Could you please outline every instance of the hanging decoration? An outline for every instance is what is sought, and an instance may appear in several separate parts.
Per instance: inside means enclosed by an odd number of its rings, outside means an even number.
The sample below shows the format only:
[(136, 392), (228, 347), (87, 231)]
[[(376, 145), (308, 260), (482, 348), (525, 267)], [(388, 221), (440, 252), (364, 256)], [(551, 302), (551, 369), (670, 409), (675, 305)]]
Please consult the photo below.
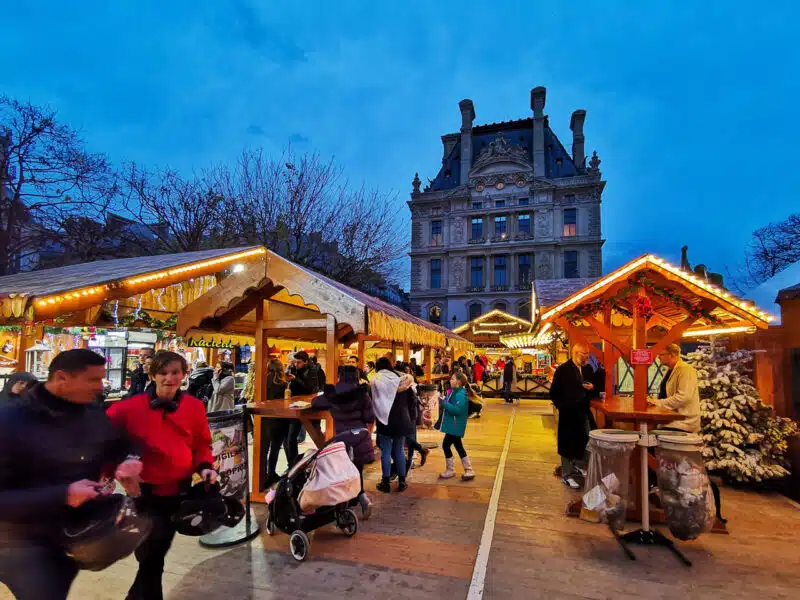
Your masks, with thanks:
[(14, 346), (11, 340), (6, 340), (2, 347), (2, 352), (6, 354), (10, 353), (14, 350)]
[[(677, 307), (696, 320), (701, 318), (706, 320), (709, 324), (719, 325), (723, 322), (707, 310), (696, 306), (672, 289), (663, 286), (657, 285), (642, 272), (628, 279), (627, 285), (623, 287), (612, 297), (580, 305), (563, 316), (572, 324), (575, 324), (583, 318), (612, 309), (616, 312), (630, 318), (633, 314), (629, 308), (620, 304), (638, 294), (640, 289), (645, 289), (649, 294), (661, 298)], [(652, 301), (649, 306), (651, 315), (653, 310)], [(634, 310), (636, 310), (636, 305), (634, 301)], [(646, 309), (645, 304), (641, 307)]]
[(119, 325), (119, 302), (117, 299), (114, 303), (114, 306), (112, 316), (115, 327)]
[(641, 318), (647, 319), (651, 317), (654, 311), (652, 303), (649, 297), (645, 296), (637, 296), (634, 302), (634, 308), (637, 315)]

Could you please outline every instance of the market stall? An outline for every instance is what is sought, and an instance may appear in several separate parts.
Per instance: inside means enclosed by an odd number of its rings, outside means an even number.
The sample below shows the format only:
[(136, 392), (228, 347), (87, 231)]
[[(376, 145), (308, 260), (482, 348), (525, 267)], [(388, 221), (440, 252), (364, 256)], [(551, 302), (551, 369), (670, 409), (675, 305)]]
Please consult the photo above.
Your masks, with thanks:
[[(583, 342), (604, 367), (607, 373), (604, 398), (594, 403), (601, 428), (604, 415), (607, 422), (632, 424), (641, 436), (635, 467), (631, 469), (635, 494), (628, 517), (642, 521), (642, 529), (629, 535), (635, 543), (659, 543), (657, 534), (649, 529), (650, 523), (664, 523), (664, 511), (649, 507), (646, 477), (648, 462), (647, 447), (655, 445), (648, 431), (658, 424), (679, 418), (675, 413), (647, 405), (648, 396), (657, 394), (660, 378), (653, 375), (661, 372), (657, 357), (668, 345), (707, 336), (748, 334), (767, 327), (772, 318), (753, 304), (743, 301), (727, 291), (652, 255), (645, 255), (631, 262), (542, 312), (538, 330), (535, 335), (541, 337), (559, 328), (568, 336), (570, 343)], [(632, 388), (629, 396), (618, 393), (619, 372), (622, 368), (632, 370)], [(579, 505), (570, 507), (571, 514), (579, 513)]]
[(0, 342), (2, 346), (0, 369), (18, 371), (29, 370), (41, 378), (45, 377), (48, 364), (58, 352), (78, 347), (89, 348), (107, 357), (107, 386), (112, 394), (121, 394), (128, 385), (130, 371), (138, 361), (138, 355), (144, 348), (169, 349), (181, 352), (191, 362), (210, 359), (207, 349), (188, 346), (174, 334), (177, 311), (215, 286), (218, 282), (236, 274), (249, 262), (267, 252), (262, 246), (227, 250), (217, 250), (102, 261), (0, 277)]
[(273, 408), (266, 399), (266, 350), (276, 343), (285, 343), (302, 348), (307, 344), (317, 345), (316, 355), (329, 383), (334, 384), (343, 349), (354, 349), (362, 369), (365, 365), (367, 346), (388, 348), (386, 353), (396, 355), (401, 347), (404, 357), (411, 357), (412, 351), (421, 350), (426, 372), (425, 380), (430, 380), (433, 351), (437, 349), (466, 352), (472, 349), (472, 344), (449, 330), (414, 317), (395, 306), (348, 287), (291, 262), (268, 250), (262, 257), (249, 263), (235, 277), (227, 278), (202, 297), (189, 304), (178, 313), (177, 333), (187, 339), (198, 335), (252, 335), (255, 360), (252, 411), (255, 417), (254, 448), (254, 500), (263, 501), (263, 474), (260, 469), (261, 447), (261, 420)]

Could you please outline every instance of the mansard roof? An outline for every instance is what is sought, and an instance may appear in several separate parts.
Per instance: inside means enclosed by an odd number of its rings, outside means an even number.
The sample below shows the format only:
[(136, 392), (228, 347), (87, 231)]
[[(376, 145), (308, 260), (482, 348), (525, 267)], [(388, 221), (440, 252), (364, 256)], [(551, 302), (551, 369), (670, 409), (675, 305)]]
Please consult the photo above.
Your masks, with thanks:
[[(482, 151), (501, 133), (510, 144), (521, 147), (525, 150), (530, 161), (533, 162), (533, 118), (486, 124), (473, 127), (473, 150), (472, 163), (474, 163)], [(555, 133), (546, 122), (544, 135), (545, 139), (545, 173), (535, 173), (536, 177), (559, 178), (577, 175), (578, 171), (569, 152), (565, 148)], [(460, 183), (460, 168), (461, 144), (459, 140), (443, 160), (440, 170), (429, 186), (428, 191), (438, 191), (456, 188)], [(457, 136), (460, 134), (456, 133), (451, 135)]]

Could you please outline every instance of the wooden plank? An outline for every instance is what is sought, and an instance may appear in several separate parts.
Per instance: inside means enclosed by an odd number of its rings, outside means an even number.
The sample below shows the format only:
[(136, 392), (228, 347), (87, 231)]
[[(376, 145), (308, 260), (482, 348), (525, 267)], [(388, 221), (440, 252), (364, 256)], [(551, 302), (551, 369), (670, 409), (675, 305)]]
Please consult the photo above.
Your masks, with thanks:
[(630, 356), (631, 347), (624, 343), (614, 331), (610, 327), (591, 316), (584, 317), (584, 318), (601, 338), (608, 341), (620, 350), (621, 353), (626, 356)]
[[(647, 408), (648, 382), (648, 365), (637, 364), (633, 365), (634, 385), (634, 405), (636, 409), (642, 411)], [(633, 332), (632, 347), (636, 349), (647, 349), (647, 322), (645, 318), (640, 316), (634, 305), (633, 314)], [(639, 288), (639, 296), (643, 298), (647, 298), (646, 292), (643, 288)], [(630, 361), (631, 353), (629, 352), (626, 356)]]
[(338, 353), (336, 335), (336, 321), (333, 315), (327, 315), (326, 338), (326, 367), (325, 371), (326, 377), (326, 383), (333, 385), (336, 383), (336, 378), (338, 370), (338, 364), (339, 360)]
[(557, 324), (567, 331), (570, 344), (570, 353), (572, 344), (579, 342), (587, 346), (589, 352), (599, 360), (602, 360), (602, 354), (579, 330), (571, 325), (567, 320), (562, 317), (559, 317), (554, 320)]
[(424, 369), (424, 381), (427, 383), (431, 383), (432, 373), (432, 348), (429, 346), (425, 346), (423, 351)]
[(266, 321), (266, 328), (271, 330), (292, 329), (296, 329), (319, 328), (324, 329), (327, 327), (328, 321), (325, 317), (320, 319), (285, 320), (279, 320), (275, 321), (271, 320)]
[(366, 335), (362, 334), (358, 334), (357, 339), (357, 348), (358, 366), (361, 371), (364, 371), (366, 367), (365, 342)]
[(269, 344), (265, 325), (269, 315), (269, 305), (267, 300), (261, 300), (256, 309), (255, 355), (253, 359), (256, 361), (255, 368), (254, 395), (254, 400), (259, 401), (266, 400), (267, 396), (267, 361), (269, 349)]

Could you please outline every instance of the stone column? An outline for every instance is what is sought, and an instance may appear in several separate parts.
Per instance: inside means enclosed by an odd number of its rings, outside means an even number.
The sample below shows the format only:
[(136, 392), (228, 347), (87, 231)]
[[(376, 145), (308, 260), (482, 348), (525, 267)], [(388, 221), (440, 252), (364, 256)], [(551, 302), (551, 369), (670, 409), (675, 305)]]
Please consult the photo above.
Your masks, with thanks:
[(472, 130), (475, 114), (473, 102), (469, 99), (464, 99), (459, 104), (462, 118), (461, 133), (461, 148), (460, 171), (460, 184), (464, 185), (468, 183), (469, 172), (472, 164)]
[(546, 97), (546, 88), (539, 86), (531, 90), (531, 108), (534, 114), (533, 123), (533, 155), (534, 177), (544, 177), (546, 173), (545, 168), (545, 144), (544, 140), (545, 120), (544, 110)]

